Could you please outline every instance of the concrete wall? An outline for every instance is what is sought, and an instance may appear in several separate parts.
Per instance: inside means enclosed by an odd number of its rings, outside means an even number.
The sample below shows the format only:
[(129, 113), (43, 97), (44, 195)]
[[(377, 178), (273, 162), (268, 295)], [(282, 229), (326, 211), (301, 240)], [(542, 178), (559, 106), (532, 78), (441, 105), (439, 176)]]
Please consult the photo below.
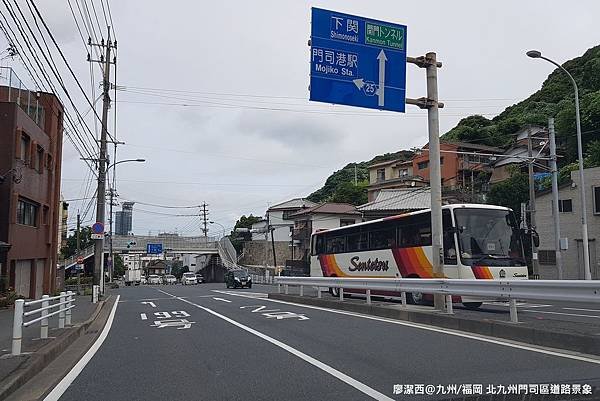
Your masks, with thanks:
[[(264, 240), (258, 240), (254, 241), (249, 241), (244, 243), (244, 249), (242, 258), (238, 261), (241, 265), (264, 265), (265, 261), (265, 245), (267, 245), (267, 265), (274, 266), (273, 258), (272, 245), (270, 241), (266, 244)], [(291, 241), (287, 240), (288, 241), (275, 241), (275, 247), (277, 263), (278, 266), (283, 266), (287, 259), (292, 259), (292, 248), (289, 246)]]
[[(581, 254), (582, 241), (581, 218), (581, 202), (579, 184), (579, 170), (571, 172), (573, 185), (559, 189), (559, 200), (572, 199), (573, 212), (560, 212), (560, 223), (561, 237), (568, 239), (568, 250), (562, 252), (564, 279), (584, 279), (583, 262)], [(600, 279), (600, 214), (594, 214), (593, 193), (593, 187), (600, 187), (600, 167), (584, 170), (586, 190), (586, 199), (590, 256), (590, 267), (593, 279)], [(552, 210), (552, 193), (547, 193), (536, 198), (536, 218), (537, 230), (540, 236), (540, 243), (539, 250), (555, 250), (554, 243), (554, 224)], [(556, 265), (540, 265), (541, 279), (550, 279), (557, 278)]]

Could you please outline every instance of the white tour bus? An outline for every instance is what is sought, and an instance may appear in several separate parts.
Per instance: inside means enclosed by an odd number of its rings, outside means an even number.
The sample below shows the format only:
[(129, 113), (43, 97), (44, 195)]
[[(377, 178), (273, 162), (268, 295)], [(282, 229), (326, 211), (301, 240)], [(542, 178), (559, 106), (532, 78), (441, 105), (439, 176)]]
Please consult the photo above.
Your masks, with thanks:
[[(317, 232), (311, 237), (311, 276), (344, 277), (432, 278), (431, 214), (428, 210), (414, 212)], [(475, 204), (456, 204), (442, 206), (444, 260), (443, 275), (447, 278), (474, 279), (528, 279), (528, 273), (521, 240), (521, 232), (511, 209), (498, 206)], [(408, 302), (418, 304), (428, 302), (432, 299), (431, 295), (413, 293), (407, 295)], [(463, 297), (454, 302), (462, 302), (467, 308), (479, 308), (483, 300)], [(372, 291), (375, 295), (394, 296), (399, 295)], [(337, 289), (330, 288), (331, 295), (337, 295)]]

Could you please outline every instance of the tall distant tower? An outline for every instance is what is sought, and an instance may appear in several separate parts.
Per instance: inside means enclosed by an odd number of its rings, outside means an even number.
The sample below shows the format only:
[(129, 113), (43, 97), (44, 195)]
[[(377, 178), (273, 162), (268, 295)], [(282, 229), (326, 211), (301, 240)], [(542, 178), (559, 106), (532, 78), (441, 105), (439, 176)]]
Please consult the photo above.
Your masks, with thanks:
[(127, 235), (132, 232), (132, 214), (134, 202), (124, 202), (122, 206), (122, 210), (116, 212), (115, 235)]

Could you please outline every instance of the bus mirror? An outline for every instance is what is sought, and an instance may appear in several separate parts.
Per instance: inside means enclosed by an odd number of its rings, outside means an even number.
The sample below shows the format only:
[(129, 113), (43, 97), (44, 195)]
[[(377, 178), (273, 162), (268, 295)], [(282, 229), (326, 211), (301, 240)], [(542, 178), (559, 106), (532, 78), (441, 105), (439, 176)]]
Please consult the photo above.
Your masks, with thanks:
[(534, 230), (532, 230), (532, 236), (533, 242), (536, 248), (539, 247), (540, 242), (540, 238), (538, 232)]

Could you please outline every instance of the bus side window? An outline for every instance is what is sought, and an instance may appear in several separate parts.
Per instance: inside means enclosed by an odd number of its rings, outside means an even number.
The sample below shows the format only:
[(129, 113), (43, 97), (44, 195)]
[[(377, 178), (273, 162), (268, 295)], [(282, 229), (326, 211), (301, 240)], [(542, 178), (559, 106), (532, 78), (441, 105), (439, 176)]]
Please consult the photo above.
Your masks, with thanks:
[(356, 234), (351, 234), (347, 236), (347, 251), (350, 252), (362, 251), (368, 249), (368, 238), (367, 233), (354, 233)]

